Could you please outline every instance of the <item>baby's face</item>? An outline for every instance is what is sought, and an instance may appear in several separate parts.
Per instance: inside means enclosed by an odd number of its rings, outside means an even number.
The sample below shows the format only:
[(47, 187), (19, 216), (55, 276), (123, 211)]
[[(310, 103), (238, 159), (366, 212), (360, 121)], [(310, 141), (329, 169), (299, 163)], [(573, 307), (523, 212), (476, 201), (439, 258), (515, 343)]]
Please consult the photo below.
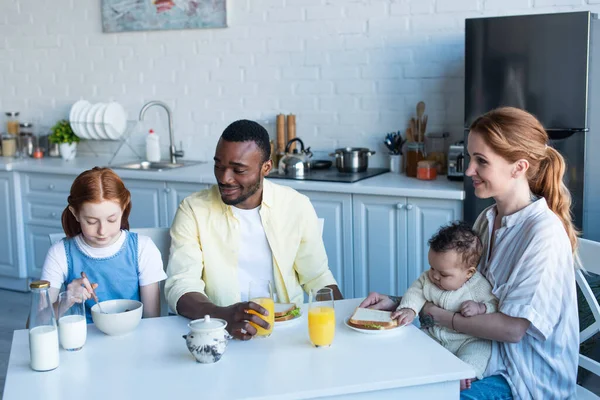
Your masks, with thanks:
[(475, 273), (474, 269), (465, 268), (462, 258), (456, 251), (452, 250), (445, 252), (436, 252), (430, 249), (428, 256), (430, 267), (428, 274), (430, 280), (439, 288), (446, 291), (453, 291), (458, 289)]

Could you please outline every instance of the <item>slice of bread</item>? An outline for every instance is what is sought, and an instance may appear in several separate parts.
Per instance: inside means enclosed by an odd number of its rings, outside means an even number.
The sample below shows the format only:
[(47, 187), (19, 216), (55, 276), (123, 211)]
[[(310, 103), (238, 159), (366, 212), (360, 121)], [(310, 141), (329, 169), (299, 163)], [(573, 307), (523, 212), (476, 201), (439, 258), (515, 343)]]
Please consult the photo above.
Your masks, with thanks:
[(348, 324), (359, 329), (376, 330), (381, 330), (395, 328), (398, 326), (397, 320), (392, 320), (390, 316), (393, 313), (386, 311), (376, 310), (365, 308), (356, 308), (353, 314), (349, 319)]
[(293, 319), (293, 318), (297, 317), (297, 313), (293, 313), (297, 308), (296, 304), (292, 303), (275, 303), (275, 315), (274, 317), (276, 322), (281, 322)]

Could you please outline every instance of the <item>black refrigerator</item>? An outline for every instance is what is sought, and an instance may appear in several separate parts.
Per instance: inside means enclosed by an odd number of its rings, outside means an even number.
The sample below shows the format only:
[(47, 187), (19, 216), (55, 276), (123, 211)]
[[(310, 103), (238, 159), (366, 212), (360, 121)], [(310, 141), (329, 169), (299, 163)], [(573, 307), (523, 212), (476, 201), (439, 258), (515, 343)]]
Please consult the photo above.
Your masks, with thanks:
[[(465, 115), (464, 122), (465, 144), (465, 158), (468, 163), (466, 144), (469, 125), (480, 115), (492, 109), (502, 106), (512, 106), (527, 110), (539, 119), (549, 134), (551, 146), (555, 147), (565, 158), (567, 165), (565, 183), (571, 192), (573, 200), (573, 218), (578, 229), (584, 229), (584, 179), (586, 172), (586, 145), (593, 121), (591, 110), (596, 83), (593, 79), (594, 75), (600, 78), (594, 47), (600, 40), (593, 41), (599, 30), (595, 14), (588, 12), (563, 13), (467, 19), (465, 45)], [(464, 203), (464, 219), (472, 224), (483, 209), (493, 203), (491, 199), (479, 199), (475, 197), (471, 179), (465, 176), (464, 185), (466, 196)]]

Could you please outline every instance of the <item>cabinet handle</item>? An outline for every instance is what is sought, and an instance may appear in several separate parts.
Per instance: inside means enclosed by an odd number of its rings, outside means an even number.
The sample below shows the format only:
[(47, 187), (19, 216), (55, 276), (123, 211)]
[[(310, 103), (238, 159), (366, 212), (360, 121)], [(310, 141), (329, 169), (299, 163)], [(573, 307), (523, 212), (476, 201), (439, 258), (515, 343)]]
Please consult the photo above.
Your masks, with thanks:
[(411, 204), (407, 204), (406, 207), (407, 210), (411, 210), (413, 207), (413, 205)]
[(51, 185), (48, 185), (48, 189), (50, 190), (54, 190), (55, 186), (53, 184), (49, 184)]
[(171, 189), (169, 188), (165, 188), (164, 191), (166, 193), (170, 193), (171, 191)]
[(397, 204), (397, 209), (401, 210), (402, 209), (404, 208), (404, 204)]

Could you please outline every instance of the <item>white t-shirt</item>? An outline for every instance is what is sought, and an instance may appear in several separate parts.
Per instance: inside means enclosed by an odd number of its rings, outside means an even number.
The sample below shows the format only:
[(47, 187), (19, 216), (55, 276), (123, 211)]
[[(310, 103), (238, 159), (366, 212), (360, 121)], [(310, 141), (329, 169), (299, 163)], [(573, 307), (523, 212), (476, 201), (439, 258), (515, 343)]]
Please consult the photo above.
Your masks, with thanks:
[[(167, 277), (163, 269), (162, 260), (160, 252), (156, 246), (148, 236), (138, 235), (138, 258), (139, 272), (138, 277), (140, 286), (146, 286), (166, 279)], [(52, 288), (60, 289), (63, 283), (67, 280), (68, 274), (68, 264), (63, 241), (62, 240), (52, 245), (47, 254), (43, 267), (41, 279), (49, 281)], [(122, 231), (116, 242), (106, 247), (98, 248), (90, 246), (85, 242), (80, 234), (75, 237), (75, 242), (80, 251), (92, 258), (105, 258), (110, 257), (117, 253), (123, 245), (127, 237), (126, 231)]]
[(270, 280), (272, 286), (274, 281), (273, 264), (273, 259), (272, 252), (267, 239), (259, 212), (260, 207), (249, 210), (232, 207), (231, 209), (234, 215), (240, 224), (240, 246), (238, 256), (238, 280), (241, 296), (241, 301), (247, 301), (249, 293), (249, 285), (252, 280)]

